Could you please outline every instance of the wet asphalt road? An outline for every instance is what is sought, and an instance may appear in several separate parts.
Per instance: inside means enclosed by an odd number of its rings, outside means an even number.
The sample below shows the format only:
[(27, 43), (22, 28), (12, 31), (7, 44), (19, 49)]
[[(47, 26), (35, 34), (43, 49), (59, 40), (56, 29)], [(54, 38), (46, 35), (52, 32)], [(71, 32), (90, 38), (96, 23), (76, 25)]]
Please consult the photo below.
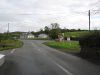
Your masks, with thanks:
[(75, 56), (61, 52), (54, 49), (48, 47), (42, 44), (40, 44), (44, 41), (28, 40), (24, 40), (23, 43), (24, 41), (24, 46), (21, 48), (19, 48), (10, 53), (6, 55), (6, 61), (4, 65), (0, 67), (0, 75), (100, 75), (100, 66), (98, 65), (93, 64), (87, 61)]

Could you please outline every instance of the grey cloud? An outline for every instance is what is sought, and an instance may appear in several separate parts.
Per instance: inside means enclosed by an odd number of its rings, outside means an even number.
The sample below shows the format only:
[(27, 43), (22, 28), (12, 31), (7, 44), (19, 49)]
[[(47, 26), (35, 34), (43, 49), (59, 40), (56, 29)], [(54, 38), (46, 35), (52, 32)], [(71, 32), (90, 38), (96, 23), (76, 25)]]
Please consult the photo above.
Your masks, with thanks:
[[(61, 27), (69, 27), (69, 23), (71, 25), (75, 24), (75, 26), (71, 26), (70, 28), (76, 28), (81, 27), (79, 28), (83, 28), (85, 27), (81, 26), (81, 24), (85, 24), (87, 25), (88, 20), (85, 18), (87, 18), (87, 10), (92, 9), (97, 9), (99, 10), (100, 8), (99, 7), (100, 1), (98, 0), (18, 0), (20, 1), (16, 0), (1, 0), (0, 3), (0, 23), (5, 22), (5, 23), (10, 22), (11, 22), (12, 26), (12, 31), (19, 29), (17, 30), (23, 30), (23, 31), (27, 30), (28, 32), (28, 28), (30, 31), (30, 29), (37, 30), (41, 28), (41, 25), (46, 26), (44, 25), (48, 25), (53, 22), (57, 22), (60, 23)], [(99, 23), (99, 21), (95, 21), (98, 22), (96, 23), (95, 24)], [(85, 13), (86, 15), (84, 15)], [(14, 25), (13, 23), (14, 21)], [(17, 27), (18, 26), (20, 27)]]

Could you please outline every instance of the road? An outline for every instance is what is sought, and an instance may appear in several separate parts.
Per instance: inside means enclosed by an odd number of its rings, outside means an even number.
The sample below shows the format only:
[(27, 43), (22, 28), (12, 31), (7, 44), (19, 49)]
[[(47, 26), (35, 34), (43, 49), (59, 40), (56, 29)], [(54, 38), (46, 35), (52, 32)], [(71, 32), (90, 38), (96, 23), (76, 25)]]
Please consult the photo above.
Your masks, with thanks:
[(73, 55), (65, 53), (59, 51), (46, 46), (42, 44), (43, 42), (44, 41), (28, 40), (23, 40), (24, 44), (25, 45), (21, 48), (15, 49), (11, 51), (7, 56), (6, 54), (6, 61), (4, 65), (0, 67), (0, 75), (100, 75), (100, 66), (98, 65), (93, 64), (83, 59)]

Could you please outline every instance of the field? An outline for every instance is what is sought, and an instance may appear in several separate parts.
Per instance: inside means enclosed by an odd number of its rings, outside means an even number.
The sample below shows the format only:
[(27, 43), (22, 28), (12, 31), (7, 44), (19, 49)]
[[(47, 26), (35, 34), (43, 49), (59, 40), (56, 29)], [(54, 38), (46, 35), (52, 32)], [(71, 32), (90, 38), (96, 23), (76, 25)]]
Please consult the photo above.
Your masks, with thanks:
[(75, 32), (67, 32), (64, 34), (66, 38), (67, 37), (79, 37), (89, 33), (88, 31), (79, 31)]
[(50, 42), (45, 42), (44, 44), (50, 47), (58, 49), (65, 52), (80, 52), (80, 48), (79, 43), (78, 41), (71, 41), (69, 42), (65, 41), (66, 42), (60, 42), (52, 41)]
[(1, 40), (0, 43), (0, 51), (5, 50), (16, 48), (18, 48), (22, 46), (23, 44), (21, 41), (17, 40)]

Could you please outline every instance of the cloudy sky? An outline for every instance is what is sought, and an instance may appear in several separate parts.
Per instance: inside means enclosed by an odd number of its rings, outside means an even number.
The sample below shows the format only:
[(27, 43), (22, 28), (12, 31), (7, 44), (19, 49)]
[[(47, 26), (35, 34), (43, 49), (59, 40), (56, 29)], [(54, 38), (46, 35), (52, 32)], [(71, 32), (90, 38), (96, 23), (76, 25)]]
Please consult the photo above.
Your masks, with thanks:
[(7, 24), (10, 23), (10, 31), (38, 31), (39, 29), (49, 25), (56, 22), (59, 23), (61, 28), (65, 28), (64, 27), (71, 29), (73, 28), (77, 29), (79, 28), (84, 29), (88, 29), (88, 10), (91, 10), (91, 28), (94, 29), (100, 29), (100, 1), (98, 0), (0, 0), (0, 32), (4, 32), (7, 31)]

